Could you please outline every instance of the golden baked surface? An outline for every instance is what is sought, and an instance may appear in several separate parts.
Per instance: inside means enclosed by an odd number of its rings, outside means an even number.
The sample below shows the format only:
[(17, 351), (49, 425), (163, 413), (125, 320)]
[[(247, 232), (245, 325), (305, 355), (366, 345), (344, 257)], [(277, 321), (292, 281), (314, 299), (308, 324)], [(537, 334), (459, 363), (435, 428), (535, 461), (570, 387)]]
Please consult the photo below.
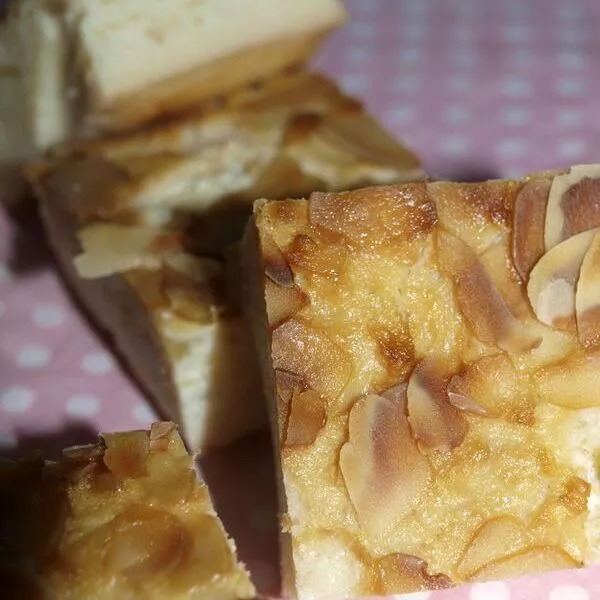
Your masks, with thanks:
[(149, 431), (135, 431), (103, 435), (97, 444), (66, 449), (59, 463), (44, 464), (42, 459), (0, 463), (0, 587), (8, 600), (53, 599), (72, 600), (117, 598), (231, 600), (254, 597), (254, 589), (244, 568), (236, 562), (234, 545), (228, 538), (213, 508), (205, 485), (198, 482), (193, 465), (172, 423), (155, 423)]
[(342, 193), (315, 193), (308, 200), (259, 203), (254, 211), (261, 247), (270, 348), (287, 510), (283, 528), (291, 533), (298, 592), (301, 598), (319, 598), (335, 590), (341, 595), (400, 592), (449, 586), (456, 582), (502, 578), (526, 572), (579, 566), (600, 556), (600, 524), (597, 503), (599, 490), (594, 461), (600, 450), (600, 350), (599, 289), (600, 246), (598, 202), (600, 168), (575, 166), (569, 173), (536, 175), (522, 181), (493, 181), (469, 184), (419, 183), (372, 188)]

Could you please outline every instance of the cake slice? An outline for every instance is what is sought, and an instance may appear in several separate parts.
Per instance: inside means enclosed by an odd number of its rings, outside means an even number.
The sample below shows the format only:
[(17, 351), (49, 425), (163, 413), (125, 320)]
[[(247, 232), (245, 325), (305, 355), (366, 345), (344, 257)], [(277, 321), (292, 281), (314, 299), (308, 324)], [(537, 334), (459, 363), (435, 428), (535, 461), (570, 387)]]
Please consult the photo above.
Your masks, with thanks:
[(243, 565), (237, 562), (235, 544), (228, 537), (213, 507), (205, 484), (197, 479), (192, 458), (187, 454), (173, 423), (161, 422), (153, 425), (150, 431), (133, 431), (100, 435), (99, 443), (65, 449), (59, 462), (45, 463), (41, 458), (0, 462), (0, 589), (5, 600), (21, 600), (26, 598), (95, 599), (99, 600), (121, 598), (152, 600), (235, 600), (255, 597), (255, 590)]
[(252, 319), (260, 351), (279, 467), (284, 561), (288, 590), (303, 600), (437, 589), (465, 582), (507, 578), (530, 572), (578, 567), (600, 560), (600, 489), (596, 462), (600, 452), (600, 322), (599, 318), (600, 166), (579, 166), (567, 172), (539, 174), (524, 179), (465, 184), (440, 182), (392, 185), (339, 193), (313, 193), (308, 200), (259, 201), (243, 245)]
[(239, 287), (235, 254), (225, 249), (240, 237), (256, 197), (304, 194), (316, 189), (336, 189), (364, 183), (409, 179), (423, 174), (415, 156), (384, 133), (356, 103), (342, 95), (333, 84), (320, 76), (305, 74), (272, 82), (265, 90), (251, 92), (236, 100), (238, 105), (111, 140), (69, 145), (57, 150), (53, 159), (32, 167), (30, 173), (48, 236), (70, 284), (162, 413), (182, 425), (182, 432), (191, 449), (222, 445), (267, 423), (253, 344), (240, 314)]
[[(198, 104), (301, 64), (310, 57), (326, 34), (345, 20), (346, 12), (339, 0), (310, 0), (298, 3), (279, 0), (259, 0), (251, 3), (241, 3), (234, 0), (171, 0), (167, 5), (161, 0), (121, 0), (114, 2), (99, 0), (12, 0), (0, 28), (0, 58), (12, 63), (10, 72), (0, 71), (0, 77), (18, 75), (19, 81), (11, 96), (11, 104), (24, 108), (24, 126), (16, 138), (8, 140), (8, 147), (26, 137), (35, 151), (42, 151), (59, 142), (78, 137), (134, 128), (159, 117), (184, 111)], [(1, 112), (0, 122), (10, 122), (9, 113)]]

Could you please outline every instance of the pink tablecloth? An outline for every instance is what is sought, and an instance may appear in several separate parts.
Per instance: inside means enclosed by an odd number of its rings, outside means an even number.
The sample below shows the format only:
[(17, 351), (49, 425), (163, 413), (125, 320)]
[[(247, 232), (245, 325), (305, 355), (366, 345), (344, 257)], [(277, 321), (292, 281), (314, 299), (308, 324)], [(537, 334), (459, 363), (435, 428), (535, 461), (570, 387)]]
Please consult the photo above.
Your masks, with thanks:
[[(316, 64), (340, 81), (348, 91), (364, 98), (367, 106), (391, 130), (419, 152), (431, 174), (459, 179), (517, 175), (528, 171), (600, 160), (600, 41), (600, 2), (593, 0), (349, 0), (353, 21), (328, 41)], [(81, 315), (63, 287), (35, 223), (13, 224), (0, 212), (0, 454), (9, 455), (38, 447), (53, 451), (65, 444), (91, 440), (96, 431), (146, 426), (155, 414)], [(272, 475), (266, 439), (258, 435), (230, 449), (204, 458), (204, 469), (229, 528), (238, 539), (240, 552), (266, 593), (277, 589)], [(422, 600), (600, 600), (600, 567), (585, 570), (532, 577), (508, 583), (491, 583), (413, 597)], [(232, 481), (237, 481), (236, 508), (228, 502)], [(239, 510), (239, 501), (245, 501), (248, 511)]]

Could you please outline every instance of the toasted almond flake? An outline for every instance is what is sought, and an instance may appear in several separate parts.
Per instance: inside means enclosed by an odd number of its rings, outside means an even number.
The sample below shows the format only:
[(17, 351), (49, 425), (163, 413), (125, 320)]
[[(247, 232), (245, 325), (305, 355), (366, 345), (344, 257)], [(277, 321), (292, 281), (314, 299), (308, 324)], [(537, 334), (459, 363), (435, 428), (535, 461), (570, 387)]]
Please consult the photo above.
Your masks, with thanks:
[(414, 437), (427, 448), (444, 451), (448, 451), (460, 445), (464, 439), (468, 430), (468, 423), (460, 411), (449, 402), (447, 390), (447, 384), (433, 361), (426, 359), (418, 363), (410, 377), (407, 389), (407, 402), (408, 418)]
[(376, 395), (369, 395), (358, 400), (351, 409), (349, 421), (349, 438), (340, 451), (340, 468), (351, 500), (356, 510), (359, 522), (369, 537), (376, 538), (383, 534), (395, 521), (408, 513), (417, 505), (422, 494), (428, 486), (432, 476), (431, 468), (427, 459), (420, 452), (410, 432), (408, 421), (402, 409), (402, 402), (398, 402)]
[(562, 329), (575, 329), (575, 288), (584, 257), (594, 237), (599, 230), (595, 229), (580, 233), (554, 246), (540, 259), (531, 272), (527, 288), (528, 296), (533, 310), (538, 320), (547, 325)]
[(145, 431), (106, 434), (102, 436), (106, 447), (103, 460), (107, 468), (115, 475), (120, 478), (135, 478), (147, 475), (147, 462), (149, 447), (149, 434)]
[(596, 348), (600, 343), (600, 233), (596, 233), (583, 259), (576, 288), (575, 299), (575, 310), (579, 340), (585, 348)]
[(375, 582), (375, 590), (377, 594), (396, 594), (427, 590), (439, 590), (452, 587), (453, 583), (448, 576), (441, 574), (429, 575), (427, 562), (418, 557), (400, 553), (393, 553), (376, 560), (373, 567)]
[(600, 203), (598, 199), (600, 192), (600, 165), (582, 165), (572, 167), (568, 173), (554, 177), (550, 190), (546, 212), (545, 225), (545, 249), (548, 251), (566, 239), (583, 231), (593, 228), (600, 227)]
[(438, 261), (443, 272), (452, 278), (458, 302), (465, 319), (469, 322), (478, 338), (485, 343), (495, 344), (505, 350), (513, 352), (521, 352), (533, 349), (540, 344), (541, 339), (527, 330), (524, 324), (511, 313), (504, 299), (492, 283), (487, 273), (473, 250), (456, 236), (440, 231), (437, 237)]
[(296, 392), (292, 395), (285, 442), (285, 446), (289, 447), (296, 446), (306, 446), (312, 444), (325, 424), (326, 418), (326, 413), (323, 398), (313, 390), (307, 390), (303, 392)]
[(292, 288), (294, 285), (294, 280), (292, 270), (287, 262), (283, 253), (272, 237), (267, 232), (261, 232), (261, 239), (262, 251), (265, 275), (275, 284), (286, 288)]
[(265, 298), (268, 322), (271, 327), (275, 328), (292, 317), (308, 303), (308, 298), (300, 288), (294, 286), (290, 287), (282, 287), (266, 279), (265, 284)]

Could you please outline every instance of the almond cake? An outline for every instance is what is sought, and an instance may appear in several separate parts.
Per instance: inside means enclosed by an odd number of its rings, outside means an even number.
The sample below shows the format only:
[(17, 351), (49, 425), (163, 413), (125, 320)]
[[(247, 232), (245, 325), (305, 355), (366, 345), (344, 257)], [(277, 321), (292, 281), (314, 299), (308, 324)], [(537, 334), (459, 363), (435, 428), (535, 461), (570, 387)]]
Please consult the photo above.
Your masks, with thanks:
[(287, 589), (303, 600), (440, 589), (460, 583), (513, 577), (524, 573), (578, 567), (600, 560), (600, 486), (597, 473), (600, 421), (600, 166), (577, 166), (566, 172), (536, 174), (521, 180), (499, 180), (476, 183), (422, 182), (376, 187), (341, 193), (314, 193), (306, 200), (258, 201), (243, 245), (252, 323), (261, 357), (279, 467), (283, 561)]

